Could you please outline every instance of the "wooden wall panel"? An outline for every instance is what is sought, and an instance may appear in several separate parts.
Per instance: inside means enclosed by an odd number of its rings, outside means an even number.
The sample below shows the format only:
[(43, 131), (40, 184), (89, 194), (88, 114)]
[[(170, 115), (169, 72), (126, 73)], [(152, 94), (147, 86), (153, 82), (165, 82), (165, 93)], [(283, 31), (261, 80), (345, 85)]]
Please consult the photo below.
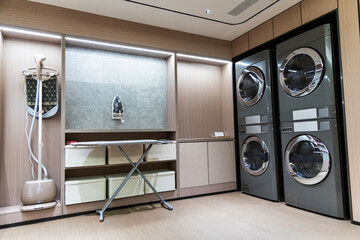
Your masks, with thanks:
[(195, 143), (179, 143), (179, 162), (180, 188), (186, 188), (191, 187), (208, 185), (208, 169), (207, 146), (207, 142), (199, 142)]
[(155, 48), (172, 50), (182, 52), (228, 59), (231, 59), (231, 42), (182, 32), (126, 21), (67, 9), (32, 2), (24, 0), (0, 0), (0, 23), (50, 31), (93, 38), (99, 38), (111, 41), (127, 43)]
[(285, 33), (300, 26), (301, 26), (301, 16), (300, 3), (286, 10), (273, 18), (274, 36), (275, 37), (276, 37)]
[(249, 50), (249, 35), (250, 34), (246, 33), (241, 36), (235, 39), (231, 42), (232, 50), (232, 56), (234, 57)]
[[(61, 50), (60, 46), (56, 44), (4, 38), (4, 72), (2, 102), (3, 107), (2, 122), (2, 150), (0, 153), (0, 159), (2, 172), (0, 182), (0, 207), (17, 205), (21, 204), (20, 199), (20, 195), (23, 184), (25, 180), (31, 180), (31, 167), (28, 158), (28, 152), (25, 131), (25, 118), (26, 114), (24, 87), (24, 78), (21, 72), (26, 68), (36, 66), (32, 55), (41, 54), (47, 56), (47, 58), (43, 65), (61, 70)], [(54, 179), (58, 190), (57, 192), (59, 197), (61, 167), (61, 148), (60, 139), (61, 135), (60, 126), (60, 111), (54, 117), (43, 120), (43, 141), (44, 145), (43, 152), (43, 161), (49, 173), (50, 177)], [(37, 124), (35, 124), (32, 144), (35, 155), (37, 155)], [(29, 115), (29, 125), (31, 119)]]
[(303, 0), (301, 3), (301, 8), (302, 22), (303, 24), (315, 19), (323, 15), (336, 9), (337, 7), (337, 0)]
[(359, 30), (358, 5), (358, 0), (340, 0), (338, 1), (340, 40), (341, 56), (344, 92), (345, 98), (345, 111), (347, 134), (348, 156), (348, 162), (352, 208), (352, 217), (354, 221), (360, 222), (360, 176), (359, 172), (360, 168), (360, 148), (357, 146), (360, 141), (360, 114), (360, 80), (359, 82), (360, 69), (357, 67), (360, 66), (360, 45)]
[[(3, 108), (4, 102), (3, 95), (3, 76), (4, 78), (3, 63), (4, 52), (3, 45), (3, 36), (1, 30), (0, 33), (0, 155), (0, 157), (2, 152), (3, 152), (3, 139), (2, 135), (4, 127), (3, 124)], [(1, 157), (0, 158), (0, 193), (1, 195), (2, 184), (2, 180), (4, 175), (5, 176), (6, 174), (4, 165), (4, 161), (2, 161)], [(0, 195), (0, 206), (1, 206), (2, 199)]]
[(234, 156), (234, 141), (224, 141), (220, 142), (208, 142), (208, 148), (209, 180), (209, 184), (214, 184), (230, 182), (236, 182), (235, 154)]
[(233, 96), (232, 75), (232, 63), (231, 63), (224, 65), (222, 68), (222, 72), (221, 93), (221, 99), (222, 107), (221, 105), (222, 115), (221, 113), (222, 119), (222, 129), (224, 132), (226, 137), (227, 136), (228, 136), (232, 138), (234, 137), (234, 123), (233, 102)]
[(179, 138), (206, 138), (210, 137), (211, 133), (215, 131), (222, 131), (221, 118), (221, 68), (222, 67), (204, 64), (178, 61), (177, 66), (177, 88), (178, 104)]
[(168, 129), (175, 130), (176, 130), (176, 95), (175, 70), (175, 55), (172, 55), (167, 61), (167, 117)]
[(270, 19), (257, 27), (250, 31), (249, 32), (249, 49), (253, 48), (272, 39), (273, 39), (273, 21), (274, 20)]

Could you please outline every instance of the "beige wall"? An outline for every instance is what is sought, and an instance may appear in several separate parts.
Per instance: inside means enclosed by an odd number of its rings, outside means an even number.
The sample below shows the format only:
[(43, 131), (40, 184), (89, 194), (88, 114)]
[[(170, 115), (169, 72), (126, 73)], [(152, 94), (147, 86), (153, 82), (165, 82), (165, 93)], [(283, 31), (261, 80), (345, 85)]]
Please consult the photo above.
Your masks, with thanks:
[(0, 23), (5, 24), (25, 27), (74, 35), (78, 35), (93, 38), (99, 38), (106, 40), (117, 42), (126, 43), (154, 48), (165, 49), (181, 52), (215, 57), (229, 59), (231, 58), (231, 42), (177, 31), (130, 22), (117, 19), (90, 14), (31, 2), (23, 0), (0, 0)]

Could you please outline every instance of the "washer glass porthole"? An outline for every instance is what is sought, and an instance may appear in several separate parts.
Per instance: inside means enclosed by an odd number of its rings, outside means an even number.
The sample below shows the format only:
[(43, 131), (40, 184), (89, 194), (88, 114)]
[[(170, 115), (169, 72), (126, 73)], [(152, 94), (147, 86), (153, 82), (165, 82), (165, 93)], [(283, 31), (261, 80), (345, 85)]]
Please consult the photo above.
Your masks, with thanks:
[(330, 171), (331, 161), (330, 153), (325, 144), (315, 137), (310, 135), (300, 135), (291, 140), (287, 146), (285, 152), (285, 163), (288, 171), (291, 176), (297, 181), (305, 185), (312, 185), (317, 184), (324, 180)]
[(265, 172), (269, 164), (270, 157), (269, 156), (269, 150), (266, 144), (263, 140), (256, 136), (252, 136), (245, 140), (245, 141), (242, 146), (241, 151), (241, 162), (245, 170), (250, 174), (254, 176), (259, 176)]
[(252, 66), (250, 66), (243, 70), (238, 79), (237, 84), (237, 97), (240, 103), (244, 105), (245, 106), (252, 106), (256, 104), (261, 98), (263, 94), (265, 87), (264, 75), (263, 74), (259, 68)]
[(292, 97), (302, 97), (307, 95), (314, 91), (321, 81), (323, 77), (324, 67), (322, 59), (318, 52), (310, 48), (300, 48), (293, 51), (288, 55), (285, 58), (280, 67), (279, 72), (280, 85), (285, 93)]

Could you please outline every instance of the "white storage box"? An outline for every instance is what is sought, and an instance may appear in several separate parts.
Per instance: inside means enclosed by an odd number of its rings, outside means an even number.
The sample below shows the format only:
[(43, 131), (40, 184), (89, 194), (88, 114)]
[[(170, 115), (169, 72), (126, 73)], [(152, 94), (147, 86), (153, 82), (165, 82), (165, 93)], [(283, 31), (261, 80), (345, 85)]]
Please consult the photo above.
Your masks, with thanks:
[[(127, 182), (120, 191), (115, 198), (121, 198), (135, 196), (144, 194), (144, 181), (141, 176), (137, 173), (133, 173), (133, 174)], [(126, 177), (128, 173), (119, 173), (121, 174), (117, 174), (105, 175), (108, 180), (108, 198), (110, 198)]]
[(65, 205), (68, 205), (89, 202), (96, 201), (105, 200), (106, 196), (106, 178), (103, 176), (92, 176), (90, 177), (82, 177), (70, 178), (66, 179), (65, 184)]
[[(145, 158), (145, 161), (149, 162), (152, 161), (171, 160), (177, 159), (176, 158), (176, 143), (170, 143), (168, 144), (154, 144), (148, 153)], [(145, 146), (148, 147), (148, 145)]]
[(70, 145), (66, 145), (68, 146), (65, 146), (65, 167), (89, 166), (100, 165), (105, 165), (106, 157), (106, 147), (104, 146), (89, 147), (85, 146), (79, 146), (75, 147)]
[[(155, 188), (158, 192), (162, 192), (175, 190), (175, 171), (168, 170), (162, 169), (163, 170), (158, 170), (146, 171), (142, 172), (149, 181)], [(152, 189), (145, 182), (145, 194), (152, 193), (153, 193)]]
[[(129, 163), (128, 161), (118, 147), (113, 146), (109, 146), (108, 149), (108, 164), (114, 164)], [(135, 162), (142, 156), (143, 152), (143, 145), (123, 145), (121, 147), (133, 162)]]

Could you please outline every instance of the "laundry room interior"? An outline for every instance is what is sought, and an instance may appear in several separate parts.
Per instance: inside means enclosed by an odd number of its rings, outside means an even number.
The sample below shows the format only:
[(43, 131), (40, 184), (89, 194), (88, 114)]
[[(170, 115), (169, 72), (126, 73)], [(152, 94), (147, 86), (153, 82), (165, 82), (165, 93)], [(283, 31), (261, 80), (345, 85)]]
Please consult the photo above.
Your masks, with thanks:
[[(117, 1), (1, 0), (0, 5), (0, 239), (21, 239), (20, 233), (31, 238), (69, 237), (72, 231), (77, 238), (97, 239), (103, 236), (110, 239), (118, 237), (196, 239), (235, 238), (241, 234), (247, 239), (285, 239), (293, 233), (294, 239), (355, 239), (360, 233), (360, 149), (357, 145), (360, 137), (359, 81), (360, 69), (360, 0), (267, 0), (195, 1)], [(308, 220), (304, 230), (296, 227), (305, 216)], [(76, 230), (77, 220), (90, 231)], [(256, 223), (260, 225), (259, 233), (254, 232)], [(301, 236), (305, 230), (310, 232), (306, 237)]]

